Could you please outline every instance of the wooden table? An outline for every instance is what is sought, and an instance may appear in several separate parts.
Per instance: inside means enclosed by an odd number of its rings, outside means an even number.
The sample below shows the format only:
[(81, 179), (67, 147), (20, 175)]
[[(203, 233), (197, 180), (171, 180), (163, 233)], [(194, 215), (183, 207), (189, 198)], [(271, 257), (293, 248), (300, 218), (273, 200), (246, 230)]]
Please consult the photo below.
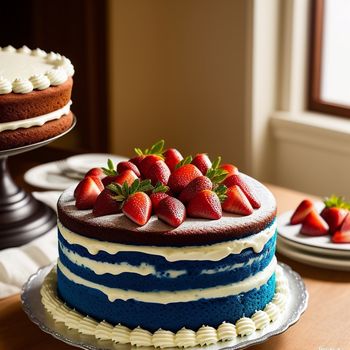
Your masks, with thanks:
[[(256, 350), (294, 350), (298, 349), (323, 350), (350, 350), (350, 274), (346, 272), (335, 271), (311, 267), (291, 260), (279, 254), (278, 259), (288, 264), (304, 278), (309, 294), (309, 306), (298, 322), (284, 333), (270, 339), (264, 343), (250, 348)], [(21, 308), (19, 294), (11, 297), (0, 300), (0, 350), (15, 350), (19, 349), (34, 350), (46, 349), (55, 350), (71, 349), (73, 348), (42, 332), (37, 326), (31, 323)], [(46, 160), (48, 153), (43, 150), (41, 157), (38, 149), (29, 162), (28, 156), (16, 156), (11, 160), (10, 165), (16, 173), (15, 177), (17, 181), (23, 184), (22, 175), (24, 170), (42, 162), (65, 157), (65, 152), (50, 152), (50, 158)], [(276, 197), (280, 212), (292, 209), (303, 199), (310, 196), (273, 185), (267, 185)]]

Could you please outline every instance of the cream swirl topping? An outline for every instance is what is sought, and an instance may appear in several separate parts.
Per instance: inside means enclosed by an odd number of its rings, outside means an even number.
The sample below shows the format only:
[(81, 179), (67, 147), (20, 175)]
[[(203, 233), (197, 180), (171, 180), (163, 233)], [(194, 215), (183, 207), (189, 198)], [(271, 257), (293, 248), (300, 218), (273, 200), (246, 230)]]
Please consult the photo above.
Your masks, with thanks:
[(12, 90), (15, 94), (16, 93), (22, 94), (31, 92), (33, 90), (33, 86), (31, 82), (29, 80), (17, 78), (17, 79), (14, 80), (12, 84)]
[(236, 324), (236, 328), (237, 334), (239, 334), (241, 336), (246, 336), (252, 334), (256, 329), (255, 324), (252, 319), (247, 317), (242, 317), (244, 318), (239, 319)]
[(200, 327), (197, 333), (196, 339), (198, 344), (202, 346), (207, 345), (214, 344), (218, 342), (217, 333), (215, 328), (208, 326), (204, 326)]
[(166, 330), (159, 329), (153, 334), (152, 339), (152, 343), (154, 347), (159, 348), (164, 348), (173, 347), (173, 346), (175, 342), (175, 335), (173, 332)]
[(218, 338), (219, 341), (229, 341), (237, 337), (236, 326), (231, 323), (223, 322), (218, 328), (217, 330)]
[(25, 45), (20, 48), (16, 50), (18, 51), (16, 52), (26, 54), (31, 54), (31, 50), (26, 46)]
[(32, 84), (34, 89), (41, 90), (43, 90), (49, 87), (50, 86), (50, 82), (49, 78), (45, 75), (41, 74), (37, 74), (30, 77), (29, 80)]
[(6, 94), (11, 92), (12, 90), (12, 85), (9, 80), (4, 78), (5, 77), (0, 77), (0, 95), (2, 94)]
[(67, 74), (64, 69), (63, 69), (59, 67), (58, 68), (52, 69), (47, 72), (46, 75), (49, 80), (51, 85), (55, 86), (63, 84), (68, 78)]

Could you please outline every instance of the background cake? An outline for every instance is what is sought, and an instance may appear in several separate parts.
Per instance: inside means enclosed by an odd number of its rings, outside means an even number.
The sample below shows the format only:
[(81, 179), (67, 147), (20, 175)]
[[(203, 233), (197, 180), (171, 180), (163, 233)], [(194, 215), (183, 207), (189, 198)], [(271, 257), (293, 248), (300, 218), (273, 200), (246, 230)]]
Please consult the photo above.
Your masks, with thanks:
[(16, 49), (11, 46), (0, 48), (0, 149), (3, 150), (39, 142), (55, 136), (67, 130), (72, 124), (73, 116), (70, 110), (74, 69), (69, 59), (53, 52), (49, 53), (39, 49), (31, 50), (26, 46)]
[[(217, 182), (210, 171), (229, 168), (216, 162), (208, 164), (205, 173), (213, 181), (212, 191), (196, 187), (191, 199), (183, 205), (179, 199), (191, 182), (204, 176), (198, 174), (178, 191), (176, 187), (183, 179), (174, 184), (174, 173), (187, 169), (184, 161), (170, 173), (168, 179), (162, 180), (170, 185), (170, 189), (158, 181), (150, 195), (149, 186), (144, 194), (152, 199), (154, 214), (141, 224), (130, 214), (128, 201), (134, 194), (133, 189), (140, 180), (123, 181), (118, 186), (118, 178), (126, 179), (124, 170), (115, 175), (112, 164), (105, 172), (109, 175), (105, 178), (94, 168), (77, 187), (66, 190), (58, 201), (58, 224), (59, 258), (57, 266), (57, 291), (60, 298), (83, 317), (87, 315), (107, 326), (110, 331), (115, 327), (119, 333), (141, 330), (149, 337), (158, 336), (161, 329), (173, 338), (172, 346), (179, 346), (174, 339), (185, 331), (197, 334), (192, 345), (202, 345), (232, 338), (238, 334), (244, 336), (264, 327), (271, 321), (275, 320), (281, 310), (276, 305), (284, 305), (285, 297), (276, 291), (276, 273), (277, 263), (275, 255), (276, 235), (276, 203), (270, 191), (257, 181), (235, 170), (232, 174), (225, 170), (215, 171)], [(224, 211), (213, 221), (209, 208), (197, 213), (190, 209), (199, 196), (212, 192), (220, 198), (223, 187), (225, 194), (220, 201)], [(164, 212), (164, 207), (169, 201), (169, 197), (175, 198), (169, 208), (177, 208), (172, 213), (177, 216), (182, 204), (186, 214), (181, 221), (174, 223)], [(53, 306), (50, 285), (44, 287), (43, 298), (45, 306), (55, 315), (59, 307)], [(215, 333), (227, 329), (226, 337), (214, 337), (201, 342), (197, 335), (207, 331)], [(121, 209), (117, 206), (114, 213), (108, 212), (110, 198), (115, 205), (126, 188), (128, 193)], [(117, 342), (130, 342), (135, 345), (156, 345), (150, 343), (117, 337)], [(231, 181), (238, 178), (242, 187), (233, 198), (229, 195), (236, 187)], [(163, 185), (165, 197), (156, 204), (153, 197)], [(96, 207), (101, 205), (99, 198), (103, 199), (104, 206), (109, 215), (97, 211)], [(81, 205), (88, 202), (94, 192), (96, 198), (87, 206)], [(106, 179), (115, 176), (112, 185)], [(243, 207), (252, 204), (248, 212)], [(164, 178), (158, 172), (158, 180)], [(167, 156), (161, 161), (166, 164)], [(141, 178), (147, 177), (140, 171)], [(105, 195), (109, 190), (109, 200)], [(203, 203), (202, 209), (209, 203)], [(177, 200), (181, 206), (176, 207)], [(139, 168), (146, 169), (139, 164)]]

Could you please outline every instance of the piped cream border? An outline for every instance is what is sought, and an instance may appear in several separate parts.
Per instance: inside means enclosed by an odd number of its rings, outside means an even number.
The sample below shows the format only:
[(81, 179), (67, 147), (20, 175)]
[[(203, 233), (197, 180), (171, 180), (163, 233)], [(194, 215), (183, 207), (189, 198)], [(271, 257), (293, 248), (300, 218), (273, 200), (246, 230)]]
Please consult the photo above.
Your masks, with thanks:
[(41, 289), (42, 302), (45, 308), (55, 321), (64, 323), (67, 328), (75, 330), (82, 334), (95, 336), (98, 340), (110, 340), (115, 343), (124, 344), (130, 344), (134, 346), (153, 346), (157, 348), (164, 348), (175, 347), (184, 348), (196, 346), (203, 346), (217, 343), (218, 342), (231, 341), (238, 337), (243, 337), (252, 334), (257, 330), (263, 329), (273, 322), (277, 320), (284, 311), (289, 300), (289, 293), (288, 282), (281, 267), (277, 265), (276, 274), (276, 288), (274, 296), (271, 302), (267, 304), (263, 310), (256, 311), (251, 318), (244, 317), (238, 320), (235, 325), (230, 323), (223, 322), (217, 329), (204, 325), (196, 331), (183, 328), (175, 333), (165, 330), (160, 329), (152, 334), (148, 331), (138, 327), (132, 330), (122, 325), (113, 326), (105, 321), (99, 322), (70, 308), (59, 299), (57, 295), (57, 279), (56, 268), (53, 268), (45, 279)]

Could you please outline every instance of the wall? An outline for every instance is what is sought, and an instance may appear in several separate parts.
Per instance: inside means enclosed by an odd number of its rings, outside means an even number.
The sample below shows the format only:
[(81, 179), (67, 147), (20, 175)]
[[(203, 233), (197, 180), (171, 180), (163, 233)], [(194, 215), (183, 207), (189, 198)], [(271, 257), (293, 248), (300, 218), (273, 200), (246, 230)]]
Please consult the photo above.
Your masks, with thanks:
[(226, 161), (231, 161), (244, 169), (244, 135), (246, 51), (245, 42), (247, 9), (245, 0), (181, 0), (175, 1), (153, 0), (109, 0), (109, 51), (110, 122), (111, 152), (127, 154), (136, 146), (146, 146), (163, 137), (169, 146), (176, 146), (184, 153), (207, 152), (214, 157), (221, 154)]

